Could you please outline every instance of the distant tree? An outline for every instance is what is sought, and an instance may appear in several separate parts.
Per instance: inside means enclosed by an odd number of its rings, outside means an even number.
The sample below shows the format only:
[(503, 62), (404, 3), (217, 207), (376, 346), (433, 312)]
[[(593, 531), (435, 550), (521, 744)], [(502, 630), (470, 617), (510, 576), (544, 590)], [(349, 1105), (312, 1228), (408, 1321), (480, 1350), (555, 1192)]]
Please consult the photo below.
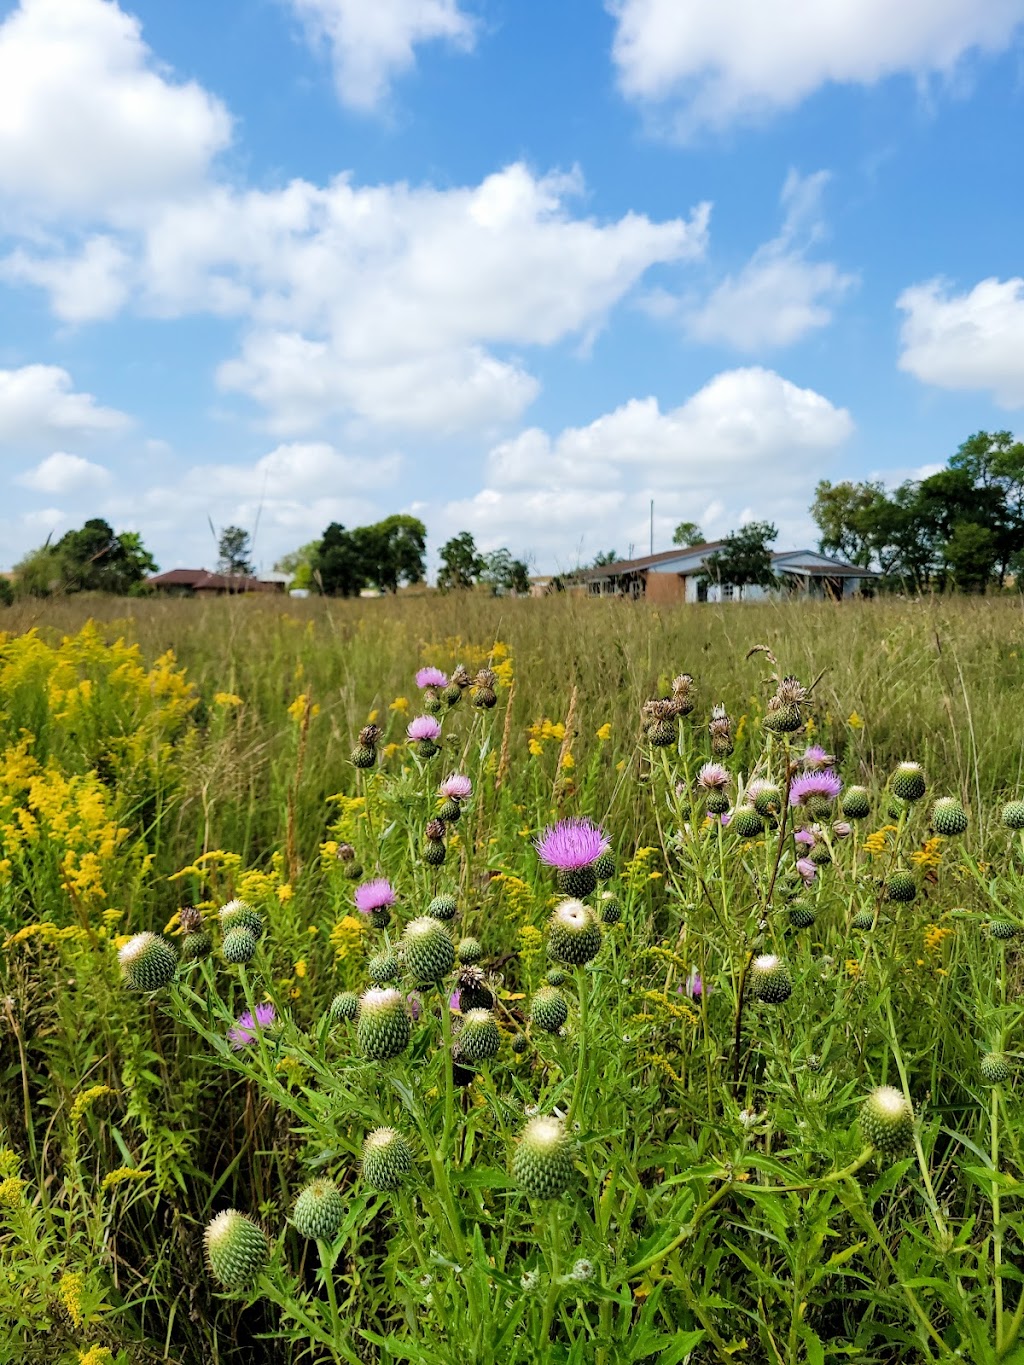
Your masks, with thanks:
[(750, 585), (773, 587), (777, 581), (772, 566), (770, 545), (777, 537), (777, 528), (769, 522), (750, 522), (738, 531), (733, 532), (724, 539), (721, 548), (706, 556), (704, 573), (700, 576), (704, 581), (741, 588)]
[(678, 524), (674, 531), (672, 541), (673, 545), (688, 547), (705, 543), (704, 535), (699, 525), (691, 521), (685, 521)]
[(406, 514), (395, 514), (372, 526), (363, 529), (363, 550), (366, 561), (367, 576), (382, 590), (394, 593), (402, 583), (410, 585), (425, 581), (426, 573), (425, 555), (427, 530), (422, 520)]
[(489, 585), (496, 594), (513, 593), (526, 596), (530, 590), (528, 565), (524, 561), (514, 558), (506, 547), (502, 547), (484, 556), (484, 566), (480, 574), (480, 581)]
[(237, 526), (229, 526), (222, 529), (218, 541), (218, 570), (221, 574), (236, 576), (251, 576), (255, 572), (251, 557), (251, 538), (249, 532)]
[(614, 549), (606, 552), (599, 552), (594, 558), (591, 565), (587, 567), (599, 568), (619, 561), (619, 555)]
[(281, 557), (274, 565), (275, 572), (289, 575), (290, 586), (295, 588), (310, 589), (313, 585), (314, 564), (320, 549), (321, 542), (318, 538)]
[(987, 585), (993, 580), (998, 548), (997, 535), (987, 527), (972, 522), (960, 521), (955, 525), (949, 538), (943, 547), (943, 558), (953, 586), (967, 592), (984, 592)]
[(440, 550), (441, 564), (438, 576), (438, 588), (444, 592), (471, 588), (483, 572), (485, 565), (477, 550), (473, 536), (468, 532), (462, 532), (447, 541)]
[(122, 595), (140, 590), (147, 575), (156, 571), (157, 565), (145, 547), (139, 534), (134, 532), (116, 534), (106, 520), (95, 518), (87, 521), (80, 529), (69, 531), (54, 544), (47, 543), (26, 555), (15, 568), (19, 592), (44, 597), (54, 592), (98, 591)]
[(818, 483), (811, 514), (821, 532), (819, 548), (823, 553), (841, 556), (849, 562), (860, 567), (870, 567), (877, 548), (879, 514), (888, 499), (880, 483), (855, 483), (847, 481), (834, 485), (826, 480)]
[(326, 529), (320, 542), (318, 551), (312, 562), (312, 576), (322, 592), (329, 596), (352, 596), (357, 594), (366, 586), (365, 555), (355, 533), (348, 531), (341, 524), (332, 522)]
[(9, 578), (5, 576), (0, 576), (0, 605), (8, 606), (12, 605), (15, 599), (14, 589)]

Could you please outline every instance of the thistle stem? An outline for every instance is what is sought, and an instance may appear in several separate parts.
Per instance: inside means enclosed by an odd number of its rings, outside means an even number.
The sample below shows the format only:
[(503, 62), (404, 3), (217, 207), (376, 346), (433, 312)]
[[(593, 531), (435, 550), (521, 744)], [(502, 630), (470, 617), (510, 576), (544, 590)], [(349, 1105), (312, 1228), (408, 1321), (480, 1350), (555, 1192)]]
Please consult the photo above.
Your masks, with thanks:
[(588, 1056), (588, 1008), (591, 985), (585, 966), (577, 966), (575, 970), (579, 1008), (579, 1045), (577, 1055), (577, 1067), (572, 1096), (566, 1119), (566, 1127), (571, 1127), (578, 1109), (583, 1089)]

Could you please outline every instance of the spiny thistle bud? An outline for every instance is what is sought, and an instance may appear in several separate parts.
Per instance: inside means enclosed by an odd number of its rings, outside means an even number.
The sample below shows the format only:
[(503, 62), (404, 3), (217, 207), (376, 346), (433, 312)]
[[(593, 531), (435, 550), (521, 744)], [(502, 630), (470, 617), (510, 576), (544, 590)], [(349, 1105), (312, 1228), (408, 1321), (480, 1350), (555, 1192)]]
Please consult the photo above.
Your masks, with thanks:
[(359, 1002), (357, 1029), (357, 1043), (366, 1060), (388, 1060), (401, 1054), (408, 1045), (411, 1033), (411, 1025), (404, 998), (398, 990), (375, 987), (364, 993)]
[(677, 728), (676, 717), (681, 713), (676, 703), (671, 700), (652, 700), (645, 703), (642, 710), (644, 729), (648, 742), (655, 747), (670, 747), (677, 742)]
[(211, 1273), (223, 1288), (232, 1291), (243, 1291), (251, 1286), (269, 1262), (271, 1248), (266, 1233), (250, 1218), (234, 1209), (221, 1211), (207, 1226), (204, 1235), (205, 1252)]
[(496, 706), (497, 700), (496, 690), (497, 678), (493, 671), (485, 668), (480, 670), (473, 681), (473, 705), (483, 709), (492, 709)]
[(549, 922), (549, 952), (554, 960), (569, 965), (585, 964), (596, 956), (601, 946), (601, 931), (599, 923), (593, 911), (577, 899), (569, 899), (562, 902), (555, 910)]
[(912, 874), (906, 870), (897, 869), (890, 873), (885, 880), (884, 887), (885, 899), (890, 902), (903, 903), (909, 903), (915, 899), (917, 892), (916, 882)]
[(354, 767), (363, 770), (373, 768), (377, 761), (377, 751), (373, 746), (356, 745), (351, 752), (350, 758)]
[(731, 721), (726, 712), (724, 705), (720, 704), (713, 707), (709, 727), (712, 754), (718, 757), (724, 757), (730, 755), (733, 751), (734, 746), (731, 732)]
[(423, 693), (422, 702), (423, 709), (430, 714), (437, 714), (442, 710), (443, 704), (440, 695), (432, 689), (429, 689)]
[(816, 921), (816, 911), (809, 903), (799, 900), (792, 903), (789, 907), (788, 913), (791, 926), (796, 929), (805, 929), (811, 927)]
[(458, 800), (453, 798), (449, 798), (443, 802), (438, 811), (438, 819), (447, 823), (457, 823), (461, 817), (461, 806)]
[(526, 1034), (518, 1033), (512, 1038), (511, 1045), (511, 1050), (516, 1055), (522, 1055), (528, 1050), (529, 1044)]
[(870, 910), (860, 910), (853, 918), (851, 922), (851, 927), (856, 930), (861, 931), (869, 931), (873, 929), (875, 921), (874, 913)]
[(363, 875), (363, 869), (357, 859), (355, 850), (352, 845), (343, 842), (338, 844), (335, 856), (342, 865), (346, 879), (357, 880)]
[(579, 898), (589, 895), (596, 889), (597, 881), (596, 869), (593, 865), (577, 868), (559, 868), (556, 873), (556, 884), (558, 889), (563, 895)]
[(404, 930), (401, 941), (402, 952), (408, 973), (417, 983), (429, 984), (439, 981), (451, 971), (455, 964), (455, 949), (449, 934), (440, 922), (429, 916), (422, 916), (410, 922)]
[(431, 900), (426, 910), (427, 915), (439, 921), (448, 921), (455, 917), (458, 908), (456, 896), (448, 893), (442, 893)]
[(403, 1183), (406, 1176), (412, 1171), (413, 1163), (412, 1152), (404, 1137), (393, 1128), (382, 1127), (369, 1132), (364, 1141), (362, 1159), (362, 1173), (368, 1184), (377, 1191), (386, 1192), (397, 1190)]
[(181, 952), (182, 960), (186, 962), (198, 961), (210, 955), (212, 948), (212, 936), (208, 930), (202, 928), (196, 931), (184, 934), (181, 944)]
[(145, 992), (152, 992), (168, 986), (174, 978), (178, 964), (178, 957), (173, 946), (165, 939), (147, 930), (132, 937), (118, 952), (123, 982), (129, 989)]
[(539, 1200), (559, 1197), (567, 1191), (574, 1175), (571, 1141), (562, 1121), (554, 1117), (538, 1116), (528, 1122), (521, 1135), (512, 1158), (511, 1175), (516, 1184), (531, 1197)]
[(311, 1240), (330, 1242), (337, 1236), (344, 1218), (345, 1206), (342, 1194), (332, 1179), (320, 1177), (310, 1182), (297, 1196), (292, 1213), (292, 1223), (301, 1236)]
[(1012, 801), (1003, 807), (1001, 818), (1003, 824), (1006, 828), (1017, 831), (1024, 830), (1024, 801)]
[(862, 786), (851, 786), (843, 793), (840, 804), (841, 810), (845, 817), (856, 820), (865, 818), (870, 814), (871, 804), (868, 789)]
[(264, 917), (248, 903), (239, 899), (234, 899), (222, 906), (219, 913), (222, 928), (225, 934), (237, 929), (244, 929), (256, 939), (261, 937), (265, 928)]
[(492, 1013), (486, 1009), (473, 1009), (464, 1015), (463, 1024), (458, 1036), (458, 1040), (461, 1060), (471, 1063), (488, 1060), (496, 1056), (500, 1048), (501, 1035)]
[(482, 946), (476, 938), (467, 937), (461, 940), (457, 947), (457, 955), (460, 962), (465, 965), (474, 965), (479, 962), (483, 954)]
[(900, 1090), (890, 1086), (880, 1086), (873, 1091), (864, 1102), (860, 1112), (860, 1125), (863, 1136), (882, 1155), (889, 1158), (897, 1157), (912, 1143), (914, 1132), (914, 1113), (911, 1104)]
[(430, 866), (437, 867), (443, 865), (446, 860), (446, 849), (443, 839), (427, 838), (423, 851), (423, 860)]
[(452, 707), (460, 701), (462, 693), (462, 689), (456, 682), (452, 681), (441, 691), (441, 699), (448, 707)]
[(1001, 1052), (987, 1052), (981, 1059), (979, 1067), (982, 1078), (987, 1083), (993, 1085), (1003, 1083), (1011, 1079), (1012, 1071), (1005, 1055)]
[(372, 956), (367, 965), (367, 972), (370, 978), (375, 984), (383, 985), (395, 980), (400, 976), (400, 964), (397, 955), (392, 951), (384, 951)]
[(781, 702), (778, 696), (773, 696), (768, 703), (764, 719), (764, 728), (772, 732), (782, 734), (791, 733), (799, 729), (802, 723), (802, 718), (799, 704)]
[(747, 803), (752, 804), (759, 815), (766, 819), (772, 819), (780, 814), (783, 800), (781, 789), (775, 783), (760, 779), (756, 779), (747, 785), (746, 794)]
[(608, 850), (601, 854), (594, 862), (593, 869), (598, 881), (604, 882), (609, 880), (615, 875), (616, 867), (614, 855)]
[(765, 954), (755, 958), (751, 964), (749, 977), (751, 989), (754, 998), (764, 1003), (779, 1004), (787, 1000), (792, 993), (793, 986), (789, 970), (785, 963), (775, 955)]
[(603, 925), (613, 926), (621, 921), (623, 913), (622, 905), (614, 895), (606, 892), (602, 894), (599, 906), (600, 918)]
[(225, 962), (238, 965), (250, 962), (257, 952), (258, 940), (245, 928), (232, 929), (225, 935), (222, 947), (222, 954)]
[(567, 1278), (573, 1283), (586, 1283), (593, 1279), (594, 1273), (593, 1263), (589, 1259), (582, 1258), (575, 1261)]
[(960, 836), (968, 829), (968, 818), (960, 800), (954, 797), (944, 797), (936, 800), (933, 806), (931, 820), (932, 826), (937, 834), (945, 836)]
[(553, 986), (545, 986), (537, 990), (532, 999), (530, 1009), (530, 1020), (533, 1025), (549, 1034), (557, 1034), (568, 1020), (568, 1006), (562, 994)]
[(924, 773), (920, 765), (914, 762), (907, 761), (900, 764), (895, 771), (890, 781), (890, 788), (893, 794), (902, 801), (911, 802), (918, 800), (924, 795), (926, 788)]
[(753, 838), (762, 833), (764, 828), (764, 823), (761, 817), (753, 806), (744, 805), (736, 808), (732, 816), (729, 827), (733, 830), (743, 839)]
[(565, 972), (557, 968), (551, 968), (546, 974), (546, 983), (551, 986), (558, 987), (564, 985), (567, 979)]
[(705, 809), (709, 815), (718, 816), (727, 813), (730, 808), (730, 800), (726, 792), (716, 791), (710, 791), (705, 800)]
[(484, 973), (477, 966), (463, 966), (457, 971), (455, 979), (459, 1000), (459, 1008), (464, 1014), (474, 1009), (492, 1009), (494, 1005), (494, 995), (486, 985)]
[(331, 1022), (336, 1023), (355, 1020), (359, 1012), (359, 998), (352, 992), (345, 991), (337, 993), (333, 998), (328, 1011)]
[(828, 845), (821, 835), (820, 827), (814, 826), (815, 842), (810, 848), (806, 856), (810, 859), (813, 864), (820, 867), (829, 865), (832, 861), (832, 855)]
[(997, 919), (989, 922), (987, 928), (990, 936), (999, 941), (1009, 941), (1015, 938), (1018, 932), (1018, 926), (1011, 922)]

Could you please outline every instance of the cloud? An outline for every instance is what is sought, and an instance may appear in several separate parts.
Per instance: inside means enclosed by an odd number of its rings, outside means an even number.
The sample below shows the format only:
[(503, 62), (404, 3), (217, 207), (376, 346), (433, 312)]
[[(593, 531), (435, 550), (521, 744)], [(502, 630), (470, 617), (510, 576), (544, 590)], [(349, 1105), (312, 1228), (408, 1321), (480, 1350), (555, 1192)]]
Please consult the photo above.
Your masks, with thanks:
[(15, 482), (34, 491), (57, 495), (85, 492), (101, 488), (110, 483), (111, 475), (106, 468), (76, 455), (62, 452), (55, 452), (41, 461), (38, 465), (18, 476)]
[(700, 342), (723, 343), (746, 353), (789, 345), (831, 322), (833, 306), (855, 282), (855, 276), (842, 273), (834, 263), (807, 260), (807, 250), (824, 232), (820, 200), (829, 175), (822, 171), (803, 178), (791, 170), (781, 194), (785, 217), (780, 234), (757, 249), (740, 271), (723, 279), (699, 307), (688, 310), (683, 318), (689, 335)]
[(1024, 408), (1024, 279), (1016, 277), (1004, 281), (988, 277), (966, 293), (952, 293), (949, 283), (938, 279), (907, 288), (898, 298), (897, 306), (903, 313), (899, 367), (927, 384), (950, 390), (989, 391), (999, 405), (1007, 409)]
[(63, 321), (75, 323), (111, 318), (121, 310), (128, 298), (130, 260), (127, 252), (111, 237), (100, 235), (90, 239), (75, 257), (57, 256), (46, 258), (34, 258), (19, 249), (0, 262), (0, 278), (15, 283), (32, 284), (49, 291), (52, 310)]
[(827, 84), (871, 85), (893, 74), (948, 75), (969, 52), (994, 53), (1007, 47), (1024, 15), (1024, 0), (907, 0), (895, 7), (887, 0), (834, 0), (810, 5), (804, 0), (686, 0), (605, 0), (617, 23), (612, 52), (622, 92), (629, 98), (648, 103), (668, 103), (676, 131), (686, 136), (701, 126), (717, 128), (790, 109)]
[(35, 364), (12, 370), (0, 370), (0, 442), (12, 445), (39, 445), (70, 436), (82, 437), (123, 430), (131, 420), (123, 413), (99, 406), (91, 394), (73, 391), (71, 375), (60, 367)]
[(29, 210), (43, 213), (67, 210), (109, 213), (113, 207), (179, 191), (201, 182), (213, 157), (230, 142), (231, 120), (223, 104), (194, 82), (173, 83), (157, 66), (142, 39), (139, 21), (108, 0), (21, 0), (0, 26), (0, 192)]
[(623, 554), (631, 541), (641, 553), (648, 545), (650, 499), (656, 500), (656, 546), (665, 547), (678, 520), (699, 518), (706, 534), (722, 533), (739, 525), (744, 514), (777, 520), (782, 528), (804, 535), (808, 507), (825, 458), (838, 451), (854, 429), (850, 414), (813, 390), (798, 387), (771, 370), (755, 367), (721, 372), (678, 407), (664, 412), (655, 398), (634, 399), (583, 427), (567, 428), (555, 437), (536, 427), (494, 447), (489, 457), (486, 486), (474, 495), (448, 503), (440, 512), (443, 533), (469, 528), (486, 550), (500, 544), (533, 553), (543, 565), (565, 567), (612, 544)]
[(386, 99), (393, 79), (414, 65), (416, 46), (431, 41), (443, 41), (464, 51), (472, 47), (476, 28), (471, 18), (460, 9), (458, 0), (289, 0), (294, 11), (302, 19), (312, 42), (329, 45), (339, 100), (348, 107), (365, 112), (374, 110)]

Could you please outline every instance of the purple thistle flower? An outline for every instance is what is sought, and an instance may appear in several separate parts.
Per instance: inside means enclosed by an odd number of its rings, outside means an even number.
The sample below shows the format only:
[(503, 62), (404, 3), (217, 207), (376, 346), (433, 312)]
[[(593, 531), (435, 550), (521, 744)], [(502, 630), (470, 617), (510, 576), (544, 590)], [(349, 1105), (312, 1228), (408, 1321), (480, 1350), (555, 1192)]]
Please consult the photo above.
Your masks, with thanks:
[(808, 858), (802, 858), (796, 861), (796, 869), (804, 881), (805, 885), (810, 886), (816, 878), (818, 870), (817, 866)]
[(817, 841), (815, 836), (809, 829), (803, 828), (794, 832), (794, 839), (797, 844), (805, 848), (813, 848)]
[(808, 747), (802, 756), (802, 762), (806, 771), (819, 771), (831, 767), (835, 760), (834, 756), (829, 754), (822, 746), (813, 745)]
[(701, 976), (698, 970), (694, 966), (689, 974), (685, 989), (687, 994), (693, 999), (699, 999), (703, 994), (704, 988)]
[(435, 667), (425, 667), (418, 670), (415, 676), (416, 686), (421, 689), (432, 688), (444, 688), (448, 682), (448, 678), (446, 674)]
[(795, 778), (790, 788), (789, 801), (792, 806), (804, 805), (812, 798), (820, 797), (828, 801), (836, 800), (842, 789), (842, 780), (831, 770), (827, 769), (819, 772), (807, 772)]
[(728, 812), (722, 814), (720, 817), (720, 823), (723, 828), (728, 827), (732, 819), (732, 814)]
[(228, 1031), (227, 1038), (233, 1050), (240, 1050), (255, 1041), (260, 1032), (268, 1028), (274, 1023), (276, 1015), (274, 1006), (268, 1002), (256, 1006), (255, 1013), (247, 1011), (240, 1016), (234, 1026)]
[(460, 1010), (461, 990), (457, 989), (449, 996), (449, 1009), (456, 1011)]
[(387, 879), (380, 878), (362, 883), (355, 889), (354, 896), (356, 908), (362, 913), (367, 915), (390, 907), (395, 904), (397, 897), (396, 893)]
[(708, 762), (703, 765), (699, 771), (697, 778), (697, 784), (703, 791), (724, 791), (731, 781), (731, 776), (728, 770), (720, 763)]
[(418, 1020), (422, 1011), (422, 1005), (420, 997), (416, 992), (408, 993), (406, 998), (410, 1016), (414, 1023)]
[(543, 863), (561, 870), (572, 870), (590, 866), (611, 847), (610, 841), (601, 829), (586, 818), (572, 817), (547, 828), (535, 844), (539, 858)]
[(414, 718), (407, 727), (407, 735), (410, 741), (435, 741), (441, 736), (441, 725), (434, 717), (426, 715)]
[(452, 774), (439, 786), (439, 794), (443, 797), (460, 800), (466, 800), (472, 793), (472, 783), (470, 778), (459, 774)]

